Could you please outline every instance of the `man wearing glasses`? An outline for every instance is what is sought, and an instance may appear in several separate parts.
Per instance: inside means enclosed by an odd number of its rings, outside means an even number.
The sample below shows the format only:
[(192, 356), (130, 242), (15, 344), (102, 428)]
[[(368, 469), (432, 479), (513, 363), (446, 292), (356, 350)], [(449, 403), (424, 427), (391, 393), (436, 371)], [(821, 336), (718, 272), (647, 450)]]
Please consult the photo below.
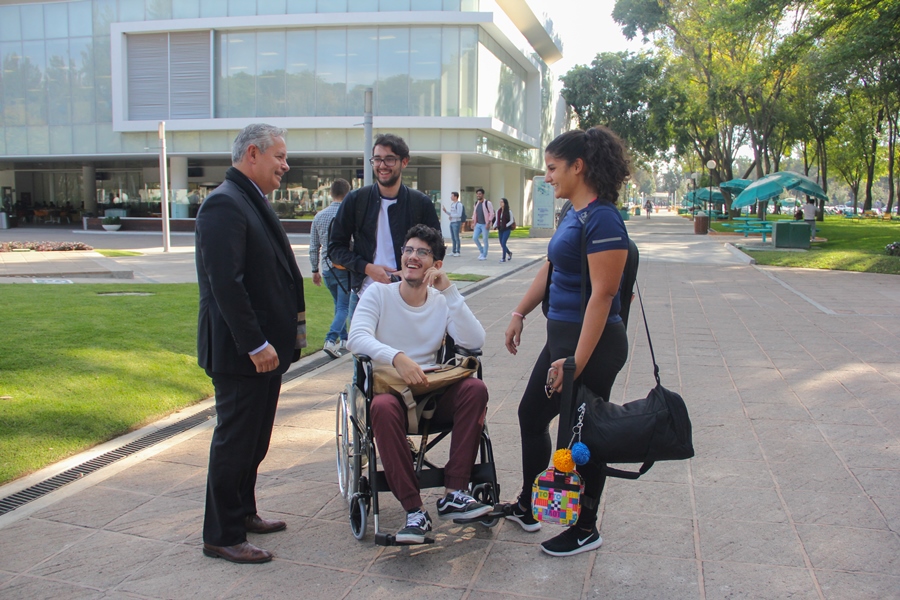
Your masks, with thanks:
[(401, 177), (410, 160), (409, 149), (402, 137), (389, 133), (378, 135), (375, 140), (371, 162), (376, 184), (351, 191), (344, 200), (335, 218), (328, 249), (329, 260), (351, 271), (351, 287), (355, 293), (351, 293), (349, 315), (352, 320), (359, 297), (373, 282), (388, 283), (397, 279), (400, 263), (400, 250), (405, 233), (415, 224), (425, 224), (440, 231), (440, 222), (431, 199), (426, 195), (402, 184)]
[[(433, 363), (447, 333), (463, 348), (481, 348), (485, 339), (484, 328), (467, 306), (463, 297), (441, 269), (446, 249), (440, 230), (418, 224), (409, 230), (401, 250), (402, 278), (398, 283), (372, 285), (360, 299), (348, 341), (348, 347), (353, 353), (370, 355), (375, 365), (392, 365), (407, 384), (425, 383), (426, 378), (421, 365)], [(433, 418), (435, 422), (453, 421), (449, 458), (445, 468), (445, 496), (437, 501), (437, 514), (441, 519), (476, 518), (490, 512), (491, 507), (478, 502), (466, 493), (484, 422), (489, 390), (479, 378), (469, 378), (452, 385), (442, 394)], [(421, 544), (432, 527), (431, 519), (422, 502), (407, 440), (407, 408), (399, 398), (390, 394), (378, 394), (373, 398), (370, 415), (375, 439), (390, 489), (407, 512), (406, 524), (396, 535), (396, 542), (406, 544)]]

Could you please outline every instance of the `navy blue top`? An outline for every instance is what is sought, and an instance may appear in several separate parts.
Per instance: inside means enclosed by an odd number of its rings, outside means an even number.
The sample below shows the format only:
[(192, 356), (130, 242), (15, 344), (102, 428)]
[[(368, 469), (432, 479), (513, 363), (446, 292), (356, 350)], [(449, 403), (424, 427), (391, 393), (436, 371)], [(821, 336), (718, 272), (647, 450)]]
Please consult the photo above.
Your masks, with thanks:
[[(549, 296), (548, 318), (568, 322), (581, 322), (581, 245), (582, 221), (586, 230), (586, 254), (619, 249), (628, 251), (628, 234), (621, 216), (614, 204), (595, 200), (582, 210), (569, 209), (548, 245), (548, 257), (553, 266)], [(621, 307), (620, 297), (621, 283), (620, 288), (613, 300), (606, 323), (621, 322), (619, 314)], [(591, 295), (590, 273), (586, 285), (586, 299)]]

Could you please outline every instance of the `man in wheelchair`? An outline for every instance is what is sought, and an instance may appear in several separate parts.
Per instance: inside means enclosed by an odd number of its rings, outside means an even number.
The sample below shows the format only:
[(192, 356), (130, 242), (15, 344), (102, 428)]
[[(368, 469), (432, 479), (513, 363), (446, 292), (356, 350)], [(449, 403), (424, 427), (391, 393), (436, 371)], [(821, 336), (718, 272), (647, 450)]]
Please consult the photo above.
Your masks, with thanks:
[[(463, 297), (441, 269), (446, 249), (441, 232), (424, 225), (415, 225), (407, 232), (401, 252), (401, 282), (371, 285), (361, 297), (353, 318), (347, 346), (353, 353), (368, 355), (376, 365), (392, 365), (407, 384), (419, 384), (427, 381), (421, 365), (433, 363), (446, 335), (450, 334), (459, 346), (466, 348), (481, 348), (485, 340), (485, 330), (466, 304)], [(488, 393), (486, 386), (480, 379), (472, 377), (455, 383), (446, 389), (439, 400), (433, 420), (453, 422), (449, 459), (445, 467), (445, 496), (437, 501), (437, 515), (443, 519), (475, 518), (491, 512), (492, 507), (477, 501), (466, 492), (484, 424)], [(407, 437), (407, 408), (397, 396), (379, 393), (372, 400), (370, 417), (375, 440), (390, 489), (407, 512), (406, 524), (395, 537), (398, 543), (411, 544), (424, 543), (426, 533), (432, 529), (431, 519), (422, 502)]]

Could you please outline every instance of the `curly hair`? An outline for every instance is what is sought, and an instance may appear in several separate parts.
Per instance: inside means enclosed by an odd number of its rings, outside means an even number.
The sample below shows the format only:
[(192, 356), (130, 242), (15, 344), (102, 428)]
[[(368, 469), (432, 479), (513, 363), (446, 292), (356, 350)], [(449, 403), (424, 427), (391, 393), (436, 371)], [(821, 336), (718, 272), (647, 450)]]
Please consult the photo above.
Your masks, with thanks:
[(389, 133), (378, 134), (373, 144), (373, 149), (378, 146), (389, 147), (401, 160), (410, 158), (410, 153), (409, 148), (403, 138), (395, 134)]
[(621, 186), (630, 175), (630, 159), (624, 142), (616, 133), (604, 126), (595, 126), (586, 131), (574, 130), (561, 134), (548, 145), (545, 152), (553, 157), (564, 160), (569, 165), (579, 158), (583, 160), (585, 167), (585, 182), (597, 192), (599, 200), (616, 204)]
[(434, 260), (441, 260), (445, 259), (446, 249), (442, 233), (434, 228), (421, 224), (417, 224), (410, 228), (405, 235), (404, 243), (414, 238), (418, 239), (428, 244), (432, 251)]

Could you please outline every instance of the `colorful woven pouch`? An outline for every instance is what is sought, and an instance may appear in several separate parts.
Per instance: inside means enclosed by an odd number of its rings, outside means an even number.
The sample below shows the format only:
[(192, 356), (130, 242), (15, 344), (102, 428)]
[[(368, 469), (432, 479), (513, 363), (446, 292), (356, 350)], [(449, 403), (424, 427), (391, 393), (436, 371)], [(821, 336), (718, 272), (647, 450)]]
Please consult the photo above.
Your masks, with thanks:
[(541, 473), (536, 479), (532, 488), (532, 508), (534, 519), (546, 523), (556, 523), (566, 526), (573, 524), (577, 521), (580, 511), (581, 504), (580, 500), (584, 485), (577, 472), (564, 473), (556, 471), (552, 466)]

